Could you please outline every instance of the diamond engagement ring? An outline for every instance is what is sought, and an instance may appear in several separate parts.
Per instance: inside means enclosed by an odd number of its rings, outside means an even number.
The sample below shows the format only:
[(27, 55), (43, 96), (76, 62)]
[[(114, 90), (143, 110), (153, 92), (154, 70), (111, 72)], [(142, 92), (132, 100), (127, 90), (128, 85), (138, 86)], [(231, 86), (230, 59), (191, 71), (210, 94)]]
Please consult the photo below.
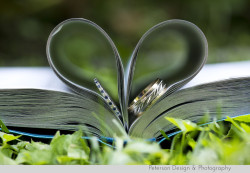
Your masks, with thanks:
[(159, 99), (166, 91), (167, 90), (166, 86), (161, 79), (157, 78), (156, 80), (151, 83), (135, 98), (130, 105), (128, 109), (131, 113), (138, 117), (142, 115), (142, 113)]

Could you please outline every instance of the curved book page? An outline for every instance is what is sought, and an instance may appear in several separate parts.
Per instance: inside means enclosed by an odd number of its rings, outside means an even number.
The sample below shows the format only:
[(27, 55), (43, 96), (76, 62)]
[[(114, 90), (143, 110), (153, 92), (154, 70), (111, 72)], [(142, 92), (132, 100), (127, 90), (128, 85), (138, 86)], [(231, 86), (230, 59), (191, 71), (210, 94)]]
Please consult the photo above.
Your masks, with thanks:
[(93, 80), (97, 78), (116, 104), (120, 104), (122, 110), (124, 106), (122, 105), (124, 98), (124, 76), (122, 63), (117, 49), (112, 40), (103, 29), (91, 21), (85, 19), (73, 18), (64, 21), (55, 27), (49, 37), (47, 44), (47, 56), (50, 65), (58, 77), (72, 89), (84, 97), (91, 97), (95, 99), (94, 95), (102, 98)]
[[(160, 130), (168, 131), (174, 128), (174, 125), (167, 121), (164, 117), (171, 117), (175, 118), (186, 119), (197, 122), (207, 113), (210, 115), (210, 120), (217, 119), (218, 121), (218, 118), (222, 119), (227, 116), (232, 117), (242, 115), (249, 114), (250, 110), (249, 104), (250, 100), (250, 93), (249, 89), (250, 85), (250, 80), (248, 76), (247, 78), (229, 79), (200, 85), (180, 90), (174, 93), (163, 99), (157, 104), (153, 106), (144, 113), (131, 127), (129, 133), (132, 136), (146, 138), (157, 137), (161, 135), (159, 131)], [(217, 117), (219, 113), (219, 117)]]
[[(181, 20), (168, 20), (153, 27), (145, 33), (138, 43), (134, 51), (130, 60), (126, 75), (125, 83), (126, 87), (126, 106), (130, 103), (146, 86), (157, 78), (162, 79), (166, 85), (167, 89), (166, 93), (159, 99), (159, 101), (172, 93), (190, 81), (201, 69), (206, 62), (208, 49), (207, 41), (201, 30), (195, 25), (189, 22)], [(129, 117), (131, 123), (134, 119), (133, 117)]]
[(113, 137), (113, 135), (122, 135), (120, 128), (112, 121), (117, 121), (120, 126), (122, 126), (122, 124), (116, 116), (108, 109), (108, 105), (101, 99), (97, 96), (91, 93), (84, 97), (74, 94), (62, 92), (37, 89), (1, 89), (0, 96), (0, 101), (1, 119), (11, 130), (14, 127), (36, 129), (39, 131), (27, 130), (31, 133), (35, 133), (40, 134), (39, 129), (64, 130), (69, 131), (83, 129), (87, 136), (89, 134), (97, 136)]

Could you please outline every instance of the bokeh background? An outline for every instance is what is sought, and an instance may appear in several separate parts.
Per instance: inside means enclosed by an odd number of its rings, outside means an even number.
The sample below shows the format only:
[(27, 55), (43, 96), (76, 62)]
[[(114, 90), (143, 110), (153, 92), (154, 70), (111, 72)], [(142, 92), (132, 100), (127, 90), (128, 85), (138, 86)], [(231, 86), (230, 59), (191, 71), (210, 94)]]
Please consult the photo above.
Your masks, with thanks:
[(165, 20), (176, 18), (187, 20), (192, 22), (199, 26), (205, 34), (208, 40), (209, 46), (209, 52), (208, 63), (213, 63), (235, 61), (250, 60), (250, 0), (202, 0), (204, 1), (190, 0), (183, 1), (181, 0), (170, 1), (164, 0), (151, 1), (139, 0), (134, 1), (120, 0), (110, 0), (106, 1), (96, 0), (21, 0), (0, 0), (0, 66), (47, 66), (46, 51), (45, 51), (47, 39), (51, 31), (57, 24), (66, 19), (75, 17), (80, 18), (86, 18), (93, 21), (103, 28), (111, 37), (114, 41), (121, 55), (124, 59), (128, 58), (139, 39), (149, 28), (156, 24)]

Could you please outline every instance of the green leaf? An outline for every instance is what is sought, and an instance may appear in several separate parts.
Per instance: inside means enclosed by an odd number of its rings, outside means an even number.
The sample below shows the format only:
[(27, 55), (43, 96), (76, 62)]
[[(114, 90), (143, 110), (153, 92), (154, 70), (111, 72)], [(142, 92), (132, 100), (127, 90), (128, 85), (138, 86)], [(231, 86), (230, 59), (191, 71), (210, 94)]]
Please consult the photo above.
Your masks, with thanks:
[(32, 142), (25, 145), (24, 143), (23, 146), (24, 144), (27, 150), (31, 151), (40, 150), (49, 150), (52, 148), (47, 144), (45, 144), (41, 142), (36, 142), (32, 141)]
[(105, 162), (107, 162), (104, 164), (116, 165), (120, 165), (129, 164), (133, 163), (133, 160), (129, 154), (131, 153), (127, 153), (119, 151), (117, 152), (113, 152), (105, 153), (106, 157), (107, 158)]
[(11, 150), (12, 146), (10, 146), (7, 144), (8, 145), (4, 145), (4, 147), (2, 147), (1, 151), (4, 155), (5, 153), (5, 157), (6, 156), (10, 158), (11, 158), (13, 154), (13, 150), (12, 149)]
[(224, 120), (227, 121), (228, 121), (232, 123), (236, 128), (242, 132), (245, 132), (245, 130), (241, 127), (238, 125), (239, 124), (235, 122), (234, 119), (230, 118), (232, 117), (226, 116), (228, 117)]
[(217, 137), (217, 136), (210, 132), (209, 131), (209, 135), (208, 133), (210, 139), (212, 140), (210, 141), (213, 141), (217, 143), (221, 143), (221, 139)]
[(144, 153), (149, 153), (156, 152), (160, 151), (160, 146), (155, 143), (151, 143), (143, 141), (141, 141), (137, 140), (139, 141), (128, 143), (129, 144), (125, 147), (127, 148), (124, 148), (124, 152), (135, 153), (135, 152)]
[(2, 152), (0, 149), (0, 165), (16, 165), (17, 163), (12, 159), (8, 157), (3, 153)]
[(9, 133), (9, 130), (8, 129), (2, 121), (0, 119), (0, 128), (1, 128), (3, 132), (8, 133)]
[(188, 120), (183, 120), (169, 117), (165, 117), (165, 118), (176, 126), (181, 130), (184, 132), (188, 132), (193, 131), (199, 129), (197, 125), (197, 124), (194, 123)]
[(244, 123), (240, 123), (240, 126), (248, 133), (250, 133), (250, 126)]
[(187, 132), (193, 131), (198, 129), (196, 128), (198, 127), (197, 124), (194, 123), (188, 120), (182, 120)]
[(171, 140), (166, 134), (163, 130), (160, 130), (160, 132), (164, 138), (170, 141)]
[(6, 134), (3, 135), (4, 141), (5, 142), (7, 142), (15, 140), (21, 137), (21, 135), (17, 136)]
[(76, 131), (78, 132), (75, 132), (71, 135), (61, 135), (57, 134), (52, 140), (50, 145), (53, 151), (54, 152), (59, 155), (65, 155), (72, 154), (73, 150), (77, 150), (81, 149), (84, 154), (82, 152), (81, 156), (86, 158), (89, 153), (90, 152), (88, 147), (84, 140), (82, 138), (82, 132), (80, 131)]
[(2, 139), (4, 143), (5, 143), (16, 140), (17, 139), (21, 137), (21, 135), (17, 136), (11, 135), (13, 134), (8, 134), (1, 132), (0, 131), (0, 136)]
[(31, 143), (25, 141), (21, 141), (19, 142), (18, 143), (16, 146), (18, 150), (25, 149), (25, 147), (29, 144)]
[(57, 163), (54, 157), (54, 153), (50, 151), (52, 150), (47, 150), (41, 149), (43, 150), (36, 149), (38, 150), (29, 151), (25, 150), (21, 150), (21, 151), (16, 159), (17, 163), (20, 164), (27, 164), (38, 165), (51, 164), (55, 164)]
[(250, 122), (250, 114), (246, 115), (245, 115), (234, 117), (233, 120), (234, 120), (242, 122)]
[(195, 149), (196, 145), (196, 141), (189, 135), (187, 135), (187, 137), (188, 145), (193, 149)]
[(58, 160), (59, 164), (66, 165), (77, 165), (75, 164), (80, 165), (78, 164), (84, 165), (82, 164), (86, 165), (89, 164), (89, 161), (85, 159), (72, 157), (66, 156), (57, 156), (57, 162)]

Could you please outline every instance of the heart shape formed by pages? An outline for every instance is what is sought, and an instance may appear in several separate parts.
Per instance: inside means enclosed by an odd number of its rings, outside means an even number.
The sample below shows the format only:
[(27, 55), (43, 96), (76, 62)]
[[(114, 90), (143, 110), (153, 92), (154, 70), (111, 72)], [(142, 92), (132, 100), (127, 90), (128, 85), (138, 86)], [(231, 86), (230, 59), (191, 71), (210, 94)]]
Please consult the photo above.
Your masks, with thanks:
[(200, 71), (206, 60), (208, 49), (206, 38), (200, 29), (195, 25), (189, 22), (182, 20), (171, 20), (165, 21), (156, 25), (146, 32), (139, 41), (134, 50), (129, 60), (128, 65), (124, 71), (121, 58), (115, 45), (112, 40), (104, 30), (96, 24), (91, 21), (84, 19), (73, 18), (64, 21), (54, 28), (49, 37), (47, 44), (47, 56), (51, 66), (59, 78), (75, 91), (83, 95), (90, 92), (101, 97), (93, 80), (95, 77), (99, 80), (103, 87), (115, 102), (120, 104), (120, 109), (125, 123), (129, 122), (129, 114), (128, 109), (129, 105), (137, 95), (153, 81), (158, 78), (164, 81), (166, 91), (158, 100), (162, 99), (180, 88), (188, 82)]

